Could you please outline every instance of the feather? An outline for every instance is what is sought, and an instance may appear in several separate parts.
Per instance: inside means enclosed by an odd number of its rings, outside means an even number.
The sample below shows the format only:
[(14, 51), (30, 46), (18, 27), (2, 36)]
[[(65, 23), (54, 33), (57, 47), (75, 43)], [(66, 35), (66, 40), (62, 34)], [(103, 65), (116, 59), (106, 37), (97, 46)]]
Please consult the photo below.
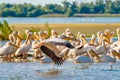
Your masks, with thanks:
[(62, 58), (56, 56), (54, 52), (54, 51), (51, 50), (47, 47), (42, 45), (40, 48), (44, 54), (45, 54), (51, 58), (55, 63), (55, 64), (60, 65), (64, 63), (62, 62), (64, 62)]

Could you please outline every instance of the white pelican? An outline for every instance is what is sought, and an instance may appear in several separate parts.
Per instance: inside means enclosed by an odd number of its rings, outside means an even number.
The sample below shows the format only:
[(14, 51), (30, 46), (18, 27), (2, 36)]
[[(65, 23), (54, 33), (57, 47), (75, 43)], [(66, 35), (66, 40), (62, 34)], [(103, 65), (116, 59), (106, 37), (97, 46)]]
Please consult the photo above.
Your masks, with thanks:
[(89, 42), (89, 44), (93, 45), (97, 45), (96, 38), (96, 37), (93, 33)]
[(51, 30), (51, 34), (50, 38), (57, 38), (58, 37), (58, 33), (54, 30)]
[(41, 42), (37, 43), (37, 44), (35, 48), (40, 48), (42, 52), (52, 59), (55, 63), (56, 64), (61, 65), (63, 63), (63, 59), (59, 57), (59, 52), (55, 45), (51, 43), (47, 42)]
[(120, 55), (117, 51), (113, 49), (114, 50), (111, 50), (109, 55), (116, 59), (116, 60), (120, 60)]
[(115, 42), (111, 44), (110, 48), (112, 49), (113, 48), (117, 48), (117, 46), (119, 50), (120, 48), (119, 49), (120, 41), (120, 28), (118, 28), (117, 31), (117, 36), (118, 40)]
[(40, 63), (53, 63), (53, 60), (49, 57), (45, 56), (40, 59)]
[(22, 40), (23, 36), (21, 32), (19, 30), (17, 34), (18, 36), (17, 35), (16, 45), (20, 47), (21, 43), (22, 45)]
[(103, 54), (107, 52), (107, 47), (106, 49), (105, 41), (102, 37), (103, 37), (103, 33), (102, 32), (100, 37), (101, 37), (101, 44), (98, 44), (100, 45), (96, 47), (95, 52), (99, 55)]
[[(0, 55), (3, 55), (4, 57), (6, 57), (6, 58), (11, 58), (11, 54), (13, 54), (17, 50), (18, 46), (15, 45), (16, 44), (16, 39), (17, 39), (17, 32), (15, 31), (12, 34), (11, 33), (9, 38), (10, 38), (10, 42), (7, 42), (2, 48), (0, 48)], [(10, 44), (13, 44), (13, 45)], [(14, 45), (14, 46), (13, 46)]]
[(93, 61), (90, 57), (82, 55), (79, 55), (81, 56), (77, 56), (75, 59), (75, 62), (78, 63), (92, 63)]
[(28, 32), (27, 34), (27, 38), (25, 42), (25, 44), (24, 42), (22, 46), (20, 46), (20, 49), (19, 47), (15, 53), (16, 56), (23, 54), (23, 57), (27, 57), (27, 53), (30, 49), (32, 45), (30, 40), (33, 36), (33, 33), (32, 32)]
[[(91, 59), (93, 59), (94, 62), (116, 62), (115, 58), (112, 58), (111, 56), (104, 54), (101, 56), (100, 57), (97, 53), (96, 54), (94, 50), (90, 49), (88, 51), (88, 55), (89, 55)], [(113, 52), (112, 54), (114, 54)]]
[(38, 32), (38, 33), (40, 40), (41, 41), (45, 40), (48, 36), (46, 32), (42, 31)]
[(95, 50), (95, 46), (88, 43), (88, 42), (85, 37), (85, 35), (81, 34), (80, 37), (81, 42), (81, 46), (79, 47), (83, 46), (84, 47), (80, 48), (81, 50), (79, 51), (83, 51), (81, 52), (86, 53), (88, 49), (92, 49)]
[(40, 39), (37, 34), (37, 32), (34, 32), (35, 41), (32, 43), (32, 48), (34, 53), (33, 54), (34, 57), (41, 57), (42, 55), (42, 50), (41, 52), (40, 48), (34, 49), (34, 46), (38, 43), (38, 39), (39, 41)]
[(104, 33), (110, 42), (112, 43), (112, 37), (114, 36), (114, 32), (110, 32), (109, 28), (108, 30), (107, 28), (104, 32)]

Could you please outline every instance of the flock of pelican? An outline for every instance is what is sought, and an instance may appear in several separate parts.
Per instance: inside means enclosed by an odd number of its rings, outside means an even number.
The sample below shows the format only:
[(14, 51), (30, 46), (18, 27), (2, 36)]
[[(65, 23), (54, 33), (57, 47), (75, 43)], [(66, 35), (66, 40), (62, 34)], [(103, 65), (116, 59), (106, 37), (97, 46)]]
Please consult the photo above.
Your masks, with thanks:
[(58, 65), (60, 65), (65, 61), (72, 61), (78, 63), (85, 63), (104, 62), (115, 62), (119, 60), (120, 58), (120, 28), (119, 28), (116, 30), (118, 38), (118, 40), (114, 42), (113, 43), (112, 39), (114, 36), (114, 32), (113, 32), (108, 29), (107, 29), (103, 32), (97, 32), (97, 34), (93, 34), (88, 42), (87, 38), (86, 40), (85, 34), (78, 32), (77, 36), (76, 37), (68, 27), (60, 36), (55, 30), (51, 30), (51, 34), (49, 37), (47, 31), (34, 32), (34, 33), (29, 30), (25, 30), (26, 38), (25, 42), (24, 40), (23, 42), (23, 36), (21, 32), (20, 31), (16, 31), (12, 32), (9, 36), (9, 41), (4, 44), (0, 49), (0, 56), (3, 58), (8, 59), (20, 57), (22, 58), (26, 58), (28, 57), (28, 53), (31, 49), (33, 51), (32, 56), (39, 59), (41, 63), (53, 63), (53, 62)]

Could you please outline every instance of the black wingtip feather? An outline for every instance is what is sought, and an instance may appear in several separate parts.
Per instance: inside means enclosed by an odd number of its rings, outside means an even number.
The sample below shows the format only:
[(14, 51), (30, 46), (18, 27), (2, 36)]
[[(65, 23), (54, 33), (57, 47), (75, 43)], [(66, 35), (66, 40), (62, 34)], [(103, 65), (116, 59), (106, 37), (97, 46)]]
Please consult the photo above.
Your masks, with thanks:
[(55, 63), (55, 64), (59, 65), (63, 64), (64, 60), (61, 58), (56, 56), (54, 52), (55, 51), (50, 50), (49, 48), (45, 46), (41, 46), (40, 48), (42, 52), (51, 58)]

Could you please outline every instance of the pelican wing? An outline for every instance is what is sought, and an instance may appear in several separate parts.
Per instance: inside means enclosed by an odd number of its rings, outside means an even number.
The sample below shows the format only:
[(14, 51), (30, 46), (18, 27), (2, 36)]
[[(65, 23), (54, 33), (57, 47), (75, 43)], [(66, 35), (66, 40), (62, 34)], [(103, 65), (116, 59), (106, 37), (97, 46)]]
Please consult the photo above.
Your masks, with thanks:
[(45, 46), (41, 46), (40, 48), (44, 54), (45, 54), (51, 58), (55, 63), (55, 64), (59, 65), (63, 64), (63, 59), (59, 57), (56, 56), (54, 52), (55, 51), (50, 50), (49, 48)]
[(54, 44), (54, 45), (65, 46), (69, 48), (74, 48), (68, 41), (58, 38), (51, 38), (53, 39), (48, 39), (44, 41), (47, 42)]

